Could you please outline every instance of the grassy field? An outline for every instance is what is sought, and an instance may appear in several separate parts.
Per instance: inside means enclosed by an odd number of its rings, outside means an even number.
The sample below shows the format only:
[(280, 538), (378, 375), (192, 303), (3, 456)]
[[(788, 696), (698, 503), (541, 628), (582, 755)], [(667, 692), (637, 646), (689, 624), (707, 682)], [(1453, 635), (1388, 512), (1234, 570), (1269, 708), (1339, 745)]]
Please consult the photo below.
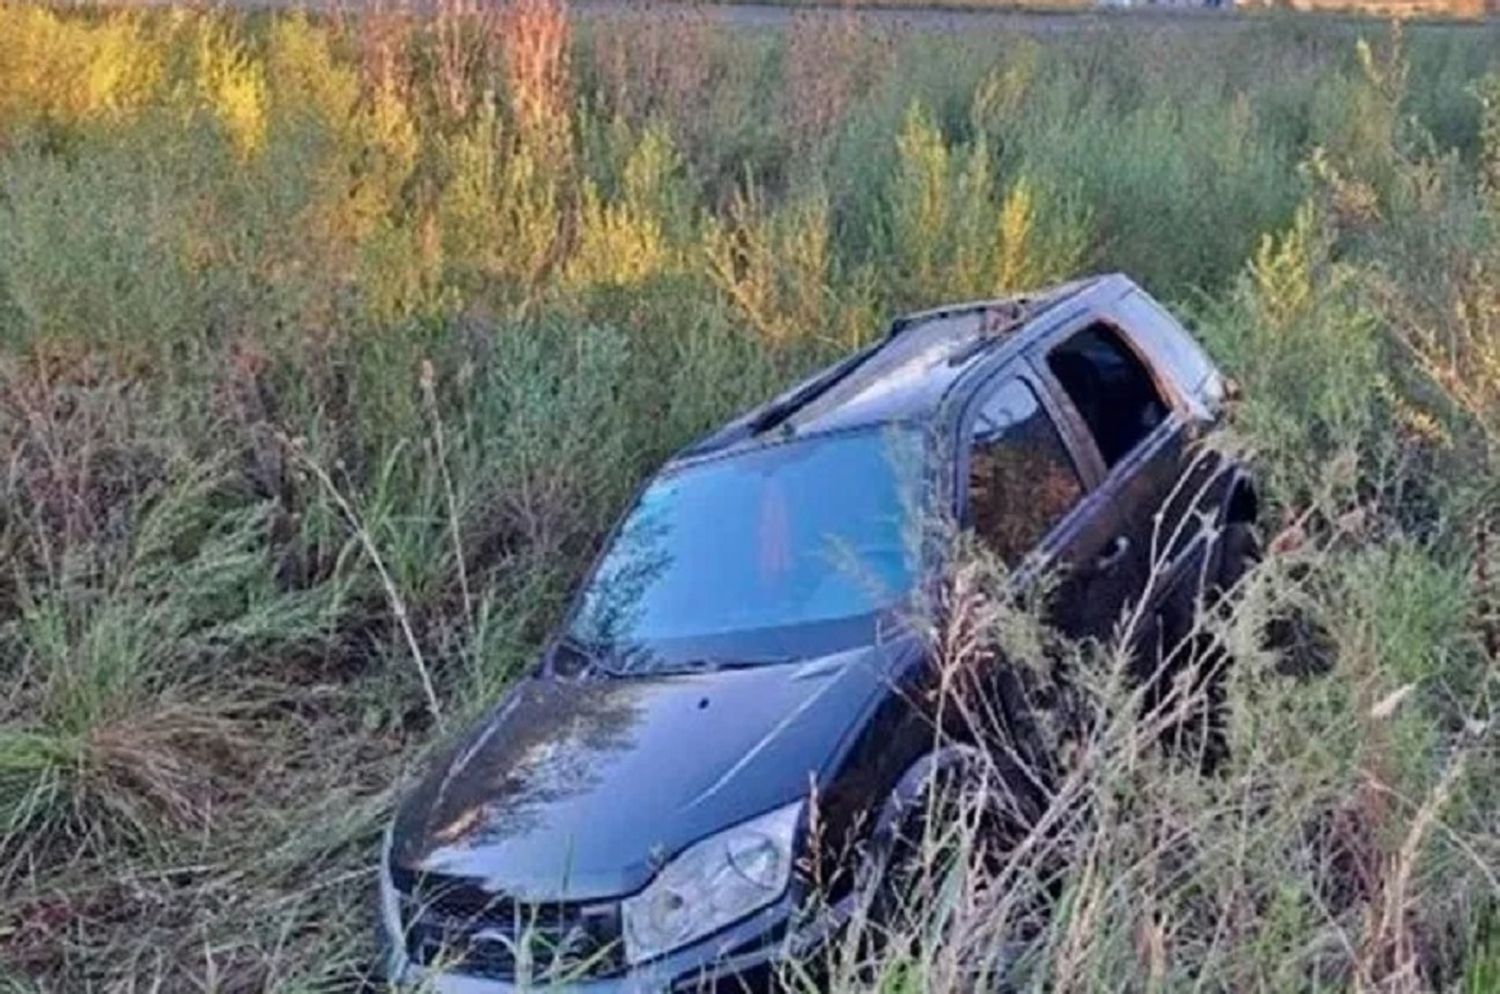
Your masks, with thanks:
[(1225, 18), (1235, 16), (1229, 8), (1238, 7), (1256, 17), (1274, 10), (1318, 11), (1324, 16), (1479, 20), (1496, 11), (1492, 0), (1487, 7), (1486, 0), (1445, 0), (1439, 4), (1431, 0), (1303, 0), (1299, 3), (1275, 2), (1271, 0), (1239, 0), (1222, 8), (1210, 8), (1201, 4), (1161, 5), (1136, 0), (1128, 6), (1102, 6), (1099, 0), (665, 0), (684, 4), (759, 5), (795, 8), (904, 10), (918, 13), (935, 10), (987, 12), (1084, 13), (1169, 19), (1198, 16)]
[[(1033, 3), (1026, 0), (938, 0), (928, 3), (915, 3), (910, 0), (747, 0), (751, 3), (771, 6), (815, 8), (883, 8), (917, 10), (929, 9), (995, 11), (1085, 11), (1096, 10), (1098, 5), (1090, 0), (1037, 0)], [(683, 2), (733, 3), (737, 0), (685, 0)]]
[[(899, 310), (1114, 269), (1130, 272), (1187, 318), (1245, 389), (1227, 443), (1256, 453), (1267, 485), (1271, 552), (1234, 623), (1232, 759), (1218, 778), (1188, 777), (1107, 721), (1070, 782), (1089, 814), (1068, 830), (1059, 908), (1034, 947), (1020, 985), (1042, 991), (1492, 991), (1500, 989), (1500, 736), (1493, 719), (1500, 655), (1500, 32), (1267, 19), (1231, 33), (941, 37), (877, 32), (831, 19), (790, 35), (725, 33), (689, 10), (593, 35), (545, 0), (521, 0), (492, 14), (332, 19), (176, 11), (99, 14), (0, 4), (0, 675), (0, 991), (292, 992), (358, 989), (371, 964), (373, 849), (393, 788), (527, 665), (591, 551), (637, 481), (677, 445), (877, 332)], [(945, 989), (942, 965), (915, 954), (839, 980), (843, 989)]]

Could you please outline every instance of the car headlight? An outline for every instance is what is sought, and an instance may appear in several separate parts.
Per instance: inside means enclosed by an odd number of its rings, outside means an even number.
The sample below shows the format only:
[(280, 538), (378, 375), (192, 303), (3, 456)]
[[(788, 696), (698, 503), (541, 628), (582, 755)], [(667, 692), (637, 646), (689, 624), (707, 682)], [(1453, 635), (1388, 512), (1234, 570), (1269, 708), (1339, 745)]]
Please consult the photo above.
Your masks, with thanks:
[(626, 957), (632, 966), (688, 944), (773, 903), (786, 892), (793, 864), (795, 837), (803, 807), (800, 800), (695, 843), (666, 865), (644, 890), (622, 902)]

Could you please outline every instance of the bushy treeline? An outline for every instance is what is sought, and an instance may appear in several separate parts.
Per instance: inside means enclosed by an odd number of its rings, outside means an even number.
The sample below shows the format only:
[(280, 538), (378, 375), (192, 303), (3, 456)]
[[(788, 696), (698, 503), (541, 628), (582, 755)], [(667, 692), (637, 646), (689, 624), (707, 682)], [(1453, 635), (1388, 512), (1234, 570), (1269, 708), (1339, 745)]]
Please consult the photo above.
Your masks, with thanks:
[[(875, 30), (853, 17), (809, 16), (785, 34), (730, 31), (680, 8), (575, 22), (548, 0), (520, 0), (491, 10), (445, 9), (436, 16), (74, 12), (0, 5), (0, 675), (0, 981), (24, 990), (314, 990), (350, 983), (369, 965), (368, 856), (390, 785), (528, 663), (579, 571), (638, 480), (674, 448), (819, 363), (869, 339), (899, 309), (1032, 287), (1091, 270), (1124, 269), (1182, 310), (1245, 388), (1232, 440), (1260, 454), (1275, 540), (1263, 622), (1295, 633), (1236, 680), (1236, 773), (1187, 822), (1272, 811), (1279, 830), (1202, 880), (1238, 887), (1229, 925), (1175, 929), (1169, 910), (1203, 895), (1169, 887), (1145, 914), (1127, 850), (1094, 864), (1121, 873), (1039, 967), (1043, 989), (1295, 989), (1488, 989), (1500, 958), (1490, 925), (1500, 861), (1489, 703), (1497, 671), (1496, 435), (1500, 406), (1500, 40), (1491, 28), (1386, 28), (1268, 18), (1210, 31), (1117, 29), (985, 38)], [(1352, 883), (1335, 901), (1288, 849), (1303, 840)], [(1285, 785), (1232, 802), (1223, 792), (1274, 772)], [(1278, 676), (1297, 654), (1316, 656), (1318, 676)]]

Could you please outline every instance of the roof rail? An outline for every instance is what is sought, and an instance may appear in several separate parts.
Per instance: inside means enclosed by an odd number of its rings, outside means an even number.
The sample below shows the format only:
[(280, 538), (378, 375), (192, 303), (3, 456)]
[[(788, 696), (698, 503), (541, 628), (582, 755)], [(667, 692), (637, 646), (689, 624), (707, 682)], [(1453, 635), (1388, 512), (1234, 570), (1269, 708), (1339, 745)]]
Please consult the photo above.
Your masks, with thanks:
[(981, 331), (987, 336), (1004, 334), (1027, 322), (1086, 288), (1108, 277), (1085, 277), (1053, 286), (1036, 292), (1023, 293), (1008, 297), (975, 300), (961, 303), (945, 305), (900, 316), (893, 323), (888, 337), (893, 338), (910, 328), (928, 321), (956, 316), (977, 311), (985, 313), (986, 319)]
[(799, 410), (846, 378), (880, 349), (881, 342), (860, 351), (830, 369), (764, 405), (748, 422), (750, 434), (760, 434), (782, 423)]
[(1055, 305), (1095, 282), (1095, 278), (1086, 278), (1058, 285), (1039, 292), (946, 305), (900, 316), (894, 319), (885, 337), (831, 369), (769, 402), (750, 417), (744, 426), (749, 435), (758, 435), (781, 424), (844, 380), (885, 346), (913, 327), (932, 321), (977, 312), (982, 315), (979, 339), (966, 353), (972, 354), (972, 349), (985, 347), (996, 338), (1015, 330)]
[(982, 314), (980, 335), (964, 352), (963, 358), (1032, 320), (1047, 310), (1093, 283), (1098, 278), (1088, 278), (1063, 284), (1035, 293), (945, 305), (896, 317), (884, 336), (830, 368), (815, 374), (732, 423), (691, 444), (678, 453), (684, 456), (700, 455), (748, 439), (777, 427), (839, 384), (906, 331), (930, 321), (977, 312)]
[(1029, 315), (1029, 309), (1035, 298), (1024, 296), (1017, 297), (981, 300), (941, 306), (900, 316), (894, 320), (887, 337), (894, 338), (913, 327), (929, 322), (976, 312), (996, 315), (997, 319), (993, 328), (988, 320), (982, 330), (986, 333), (998, 333), (1024, 321)]

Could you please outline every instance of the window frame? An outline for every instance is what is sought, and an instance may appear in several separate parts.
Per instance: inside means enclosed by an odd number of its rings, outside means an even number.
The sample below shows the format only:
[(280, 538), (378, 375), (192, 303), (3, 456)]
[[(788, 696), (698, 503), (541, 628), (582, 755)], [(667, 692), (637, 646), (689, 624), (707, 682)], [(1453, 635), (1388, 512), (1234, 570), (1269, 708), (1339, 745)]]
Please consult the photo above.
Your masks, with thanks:
[[(1068, 421), (1081, 447), (1089, 452), (1089, 460), (1098, 470), (1100, 487), (1130, 475), (1187, 422), (1186, 400), (1178, 386), (1162, 374), (1153, 357), (1142, 349), (1113, 313), (1105, 310), (1093, 310), (1082, 313), (1076, 318), (1049, 332), (1027, 348), (1026, 359)], [(1144, 369), (1154, 389), (1167, 410), (1163, 419), (1112, 466), (1106, 464), (1091, 429), (1063, 385), (1052, 372), (1049, 360), (1050, 354), (1070, 338), (1095, 326), (1101, 326), (1108, 330)]]
[(1087, 447), (1080, 445), (1077, 435), (1076, 412), (1066, 412), (1059, 407), (1053, 386), (1044, 381), (1030, 360), (1024, 356), (1018, 356), (987, 375), (966, 401), (959, 419), (958, 442), (953, 480), (956, 519), (962, 529), (973, 529), (973, 516), (969, 501), (969, 489), (972, 451), (976, 440), (975, 428), (982, 408), (1011, 380), (1019, 381), (1030, 390), (1058, 434), (1070, 463), (1080, 482), (1079, 498), (1034, 545), (1021, 561), (1011, 567), (1017, 571), (1036, 562), (1045, 562), (1069, 542), (1086, 518), (1086, 511), (1102, 479), (1102, 465), (1091, 437), (1086, 435)]
[[(1164, 371), (1157, 386), (1176, 394), (1184, 411), (1194, 419), (1211, 422), (1223, 405), (1224, 375), (1209, 352), (1170, 311), (1140, 288), (1135, 288), (1112, 302), (1111, 308), (1118, 319), (1108, 323), (1117, 330), (1127, 324), (1140, 330), (1128, 338), (1138, 352), (1151, 358), (1151, 367)], [(1190, 365), (1201, 366), (1205, 374), (1195, 381), (1187, 369)]]

